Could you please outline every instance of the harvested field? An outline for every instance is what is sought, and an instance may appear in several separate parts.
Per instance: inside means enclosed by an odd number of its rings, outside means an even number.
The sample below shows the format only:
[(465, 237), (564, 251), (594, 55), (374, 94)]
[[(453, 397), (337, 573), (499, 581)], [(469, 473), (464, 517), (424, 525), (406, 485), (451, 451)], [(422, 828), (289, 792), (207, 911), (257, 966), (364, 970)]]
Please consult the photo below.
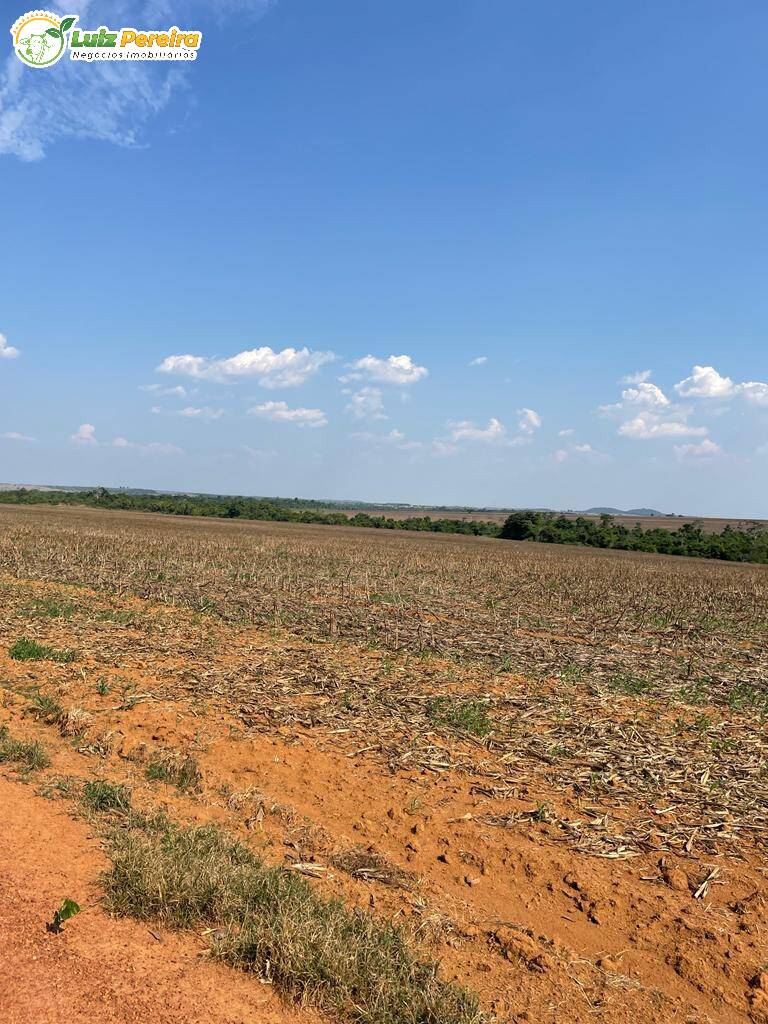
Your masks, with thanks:
[[(14, 820), (0, 847), (5, 888), (0, 923), (0, 978), (9, 978), (10, 1021), (64, 1020), (64, 1006), (46, 1018), (40, 1009), (47, 969), (78, 978), (78, 1012), (120, 1022), (124, 977), (101, 987), (90, 977), (94, 943), (124, 944), (160, 991), (196, 963), (214, 1011), (204, 1020), (357, 1020), (389, 1024), (477, 1020), (473, 992), (486, 1021), (768, 1022), (766, 713), (768, 709), (768, 570), (764, 567), (468, 538), (259, 523), (233, 523), (85, 510), (3, 507), (0, 520), (0, 787)], [(276, 884), (304, 921), (337, 898), (353, 915), (332, 918), (380, 989), (349, 976), (343, 996), (302, 965), (319, 954), (311, 929), (276, 923), (267, 947), (249, 919), (249, 892), (276, 867), (303, 886)], [(163, 861), (179, 846), (221, 862), (213, 901), (182, 907), (177, 864)], [(172, 842), (155, 822), (158, 810), (181, 826), (216, 826), (246, 851), (193, 831)], [(58, 935), (46, 933), (43, 913), (66, 896), (85, 907)], [(62, 853), (29, 854), (28, 819), (62, 834)], [(174, 1007), (147, 1002), (156, 1021), (189, 1019), (183, 980)], [(12, 952), (21, 945), (38, 950), (37, 967)], [(441, 1010), (414, 1009), (417, 989)], [(25, 1011), (24, 992), (31, 986), (38, 1000)], [(211, 961), (245, 967), (254, 978)]]

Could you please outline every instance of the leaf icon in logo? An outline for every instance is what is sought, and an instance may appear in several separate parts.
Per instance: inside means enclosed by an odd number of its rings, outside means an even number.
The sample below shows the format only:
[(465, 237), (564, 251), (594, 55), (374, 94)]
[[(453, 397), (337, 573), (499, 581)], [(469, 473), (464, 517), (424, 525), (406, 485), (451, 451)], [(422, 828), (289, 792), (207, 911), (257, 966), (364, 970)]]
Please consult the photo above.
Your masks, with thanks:
[(58, 29), (54, 28), (50, 28), (46, 30), (47, 34), (55, 38), (60, 39), (62, 38), (62, 34)]
[(60, 31), (62, 34), (70, 29), (78, 18), (75, 16), (69, 16), (64, 18), (63, 18), (60, 24)]

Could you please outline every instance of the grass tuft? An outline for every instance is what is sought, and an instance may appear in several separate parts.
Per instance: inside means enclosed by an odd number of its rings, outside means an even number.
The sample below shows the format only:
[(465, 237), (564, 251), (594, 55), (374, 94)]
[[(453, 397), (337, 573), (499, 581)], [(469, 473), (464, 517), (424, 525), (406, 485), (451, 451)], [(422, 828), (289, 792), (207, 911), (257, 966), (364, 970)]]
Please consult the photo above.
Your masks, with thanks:
[(185, 756), (173, 750), (154, 752), (147, 764), (145, 771), (147, 779), (151, 781), (161, 781), (175, 786), (183, 792), (198, 792), (201, 786), (202, 778), (196, 759), (189, 755)]
[(113, 866), (103, 879), (109, 908), (116, 914), (161, 922), (176, 929), (215, 925), (225, 933), (213, 950), (224, 961), (267, 978), (280, 993), (311, 1003), (355, 1024), (480, 1024), (482, 1018), (474, 995), (439, 978), (435, 964), (418, 959), (401, 929), (388, 922), (380, 922), (357, 909), (350, 911), (337, 899), (326, 900), (315, 894), (304, 879), (282, 869), (265, 867), (244, 845), (230, 840), (214, 827), (178, 827), (159, 817), (152, 819), (134, 819), (130, 828), (113, 829), (110, 837)]
[(60, 724), (66, 719), (66, 712), (64, 708), (58, 701), (51, 697), (38, 692), (31, 697), (27, 712), (38, 720), (48, 724)]
[(428, 716), (438, 724), (481, 737), (487, 736), (492, 730), (493, 724), (488, 714), (487, 705), (480, 700), (457, 700), (446, 697), (439, 697), (430, 702), (427, 709)]
[(40, 644), (33, 640), (23, 637), (15, 642), (9, 650), (10, 657), (15, 660), (46, 660), (64, 663), (70, 663), (77, 659), (74, 650), (63, 650)]
[(50, 760), (41, 744), (37, 742), (28, 742), (16, 740), (11, 737), (6, 726), (0, 726), (0, 763), (8, 762), (19, 764), (26, 771), (32, 771), (47, 768), (50, 764)]
[(123, 785), (111, 783), (103, 779), (85, 782), (82, 792), (82, 802), (90, 810), (101, 813), (110, 812), (119, 812), (124, 813), (131, 810), (131, 791)]

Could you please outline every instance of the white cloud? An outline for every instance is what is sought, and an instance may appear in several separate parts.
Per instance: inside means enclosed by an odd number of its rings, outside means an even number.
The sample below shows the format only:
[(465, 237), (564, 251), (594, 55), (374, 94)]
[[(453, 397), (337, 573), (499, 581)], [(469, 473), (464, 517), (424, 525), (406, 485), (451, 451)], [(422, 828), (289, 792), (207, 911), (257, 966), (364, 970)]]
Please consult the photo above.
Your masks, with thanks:
[(650, 382), (640, 382), (636, 385), (626, 389), (622, 392), (622, 400), (625, 404), (655, 406), (662, 407), (669, 406), (669, 400), (657, 385)]
[(684, 398), (727, 400), (738, 396), (743, 397), (749, 404), (768, 405), (768, 382), (752, 381), (736, 383), (729, 377), (721, 375), (714, 367), (695, 365), (690, 376), (675, 385), (675, 390)]
[(520, 431), (526, 434), (531, 434), (541, 427), (542, 421), (538, 413), (531, 409), (527, 408), (523, 408), (516, 411), (521, 418), (518, 422), (518, 427)]
[(611, 460), (610, 456), (593, 448), (589, 443), (577, 443), (572, 445), (567, 449), (559, 449), (553, 453), (553, 459), (560, 464), (572, 458), (579, 458), (594, 462), (606, 462)]
[(739, 392), (751, 403), (762, 405), (768, 405), (768, 383), (752, 381), (740, 384), (738, 387)]
[(455, 442), (465, 440), (489, 442), (503, 442), (507, 440), (506, 429), (498, 418), (492, 417), (486, 427), (481, 427), (470, 421), (449, 422), (451, 440)]
[(634, 385), (643, 383), (649, 380), (652, 374), (651, 370), (647, 369), (630, 373), (619, 379), (619, 383), (625, 385)]
[(558, 431), (558, 436), (563, 437), (567, 437), (572, 436), (575, 432), (575, 428), (565, 428)]
[(133, 450), (143, 454), (168, 456), (173, 455), (179, 455), (183, 454), (183, 450), (175, 445), (158, 442), (140, 443), (129, 442), (125, 437), (117, 437), (112, 441), (112, 446), (120, 449)]
[(98, 443), (95, 436), (95, 429), (94, 425), (87, 423), (83, 423), (78, 428), (76, 432), (71, 436), (70, 440), (76, 444), (94, 445)]
[(679, 382), (675, 386), (675, 391), (684, 398), (730, 398), (737, 392), (732, 380), (728, 377), (722, 376), (711, 366), (705, 366), (695, 365), (690, 376)]
[(421, 451), (424, 447), (424, 443), (417, 441), (407, 441), (405, 433), (398, 429), (394, 428), (386, 434), (376, 434), (368, 432), (357, 432), (350, 435), (353, 439), (370, 443), (391, 446), (403, 451)]
[(659, 408), (670, 407), (670, 401), (658, 386), (648, 381), (638, 381), (635, 385), (624, 389), (621, 394), (621, 401), (613, 404), (600, 406), (599, 411), (605, 413), (619, 412), (629, 407), (635, 408), (640, 407), (654, 407)]
[(327, 425), (326, 415), (321, 409), (305, 408), (301, 407), (290, 409), (284, 401), (270, 401), (254, 407), (248, 410), (248, 415), (277, 422), (283, 422), (292, 423), (300, 427), (318, 428)]
[(336, 357), (332, 352), (312, 351), (306, 347), (299, 349), (288, 347), (280, 351), (274, 351), (269, 345), (244, 351), (224, 359), (215, 359), (187, 354), (167, 356), (157, 368), (158, 372), (188, 376), (193, 378), (223, 381), (240, 378), (257, 377), (260, 385), (267, 388), (295, 387), (302, 384), (325, 364), (334, 361)]
[(707, 438), (698, 443), (694, 443), (674, 446), (674, 450), (677, 456), (681, 459), (704, 459), (718, 457), (722, 452), (721, 446)]
[(169, 396), (186, 397), (189, 393), (187, 389), (180, 385), (173, 387), (164, 387), (159, 384), (140, 385), (138, 390), (160, 396)]
[(385, 412), (380, 388), (374, 387), (364, 387), (352, 395), (346, 409), (356, 420), (382, 420), (387, 418)]
[[(120, 436), (113, 439), (111, 446), (115, 448), (126, 450), (134, 450), (144, 454), (167, 455), (174, 455), (183, 454), (182, 450), (174, 445), (159, 442), (139, 443), (132, 442)], [(99, 446), (100, 444), (95, 435), (95, 427), (91, 424), (85, 423), (80, 425), (76, 433), (71, 436), (70, 440), (75, 443), (90, 446)]]
[(485, 364), (489, 361), (487, 356), (479, 356), (472, 359), (468, 364), (469, 367), (476, 366), (480, 366)]
[(36, 439), (18, 432), (12, 431), (1, 434), (0, 437), (6, 440), (9, 440), (17, 442), (34, 442)]
[(6, 337), (0, 332), (0, 359), (11, 359), (16, 358), (20, 355), (20, 351), (16, 348), (8, 344)]
[(427, 368), (415, 364), (409, 355), (391, 355), (385, 359), (379, 358), (369, 354), (349, 364), (352, 372), (340, 378), (344, 382), (363, 379), (368, 379), (374, 382), (403, 386), (415, 383), (425, 378), (429, 374)]
[(220, 419), (224, 414), (224, 409), (216, 409), (209, 407), (199, 407), (189, 406), (171, 414), (186, 418), (205, 420), (211, 421)]
[(623, 436), (641, 440), (676, 437), (704, 437), (708, 432), (706, 427), (692, 427), (680, 419), (673, 419), (665, 418), (649, 410), (641, 412), (634, 418), (620, 425), (618, 433)]

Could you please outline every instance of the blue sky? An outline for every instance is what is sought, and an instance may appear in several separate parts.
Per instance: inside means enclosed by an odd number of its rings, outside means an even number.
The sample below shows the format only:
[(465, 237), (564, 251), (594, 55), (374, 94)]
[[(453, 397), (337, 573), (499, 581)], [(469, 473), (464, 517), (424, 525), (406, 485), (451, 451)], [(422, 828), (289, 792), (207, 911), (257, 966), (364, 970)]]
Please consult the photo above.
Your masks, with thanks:
[(768, 518), (768, 347), (766, 117), (768, 106), (768, 10), (763, 3), (523, 3), (512, 0), (434, 0), (116, 3), (91, 0), (56, 12), (79, 15), (82, 27), (196, 28), (204, 32), (200, 55), (193, 64), (87, 65), (64, 60), (47, 70), (24, 68), (9, 48), (0, 68), (0, 480), (500, 506), (650, 505), (666, 511)]

